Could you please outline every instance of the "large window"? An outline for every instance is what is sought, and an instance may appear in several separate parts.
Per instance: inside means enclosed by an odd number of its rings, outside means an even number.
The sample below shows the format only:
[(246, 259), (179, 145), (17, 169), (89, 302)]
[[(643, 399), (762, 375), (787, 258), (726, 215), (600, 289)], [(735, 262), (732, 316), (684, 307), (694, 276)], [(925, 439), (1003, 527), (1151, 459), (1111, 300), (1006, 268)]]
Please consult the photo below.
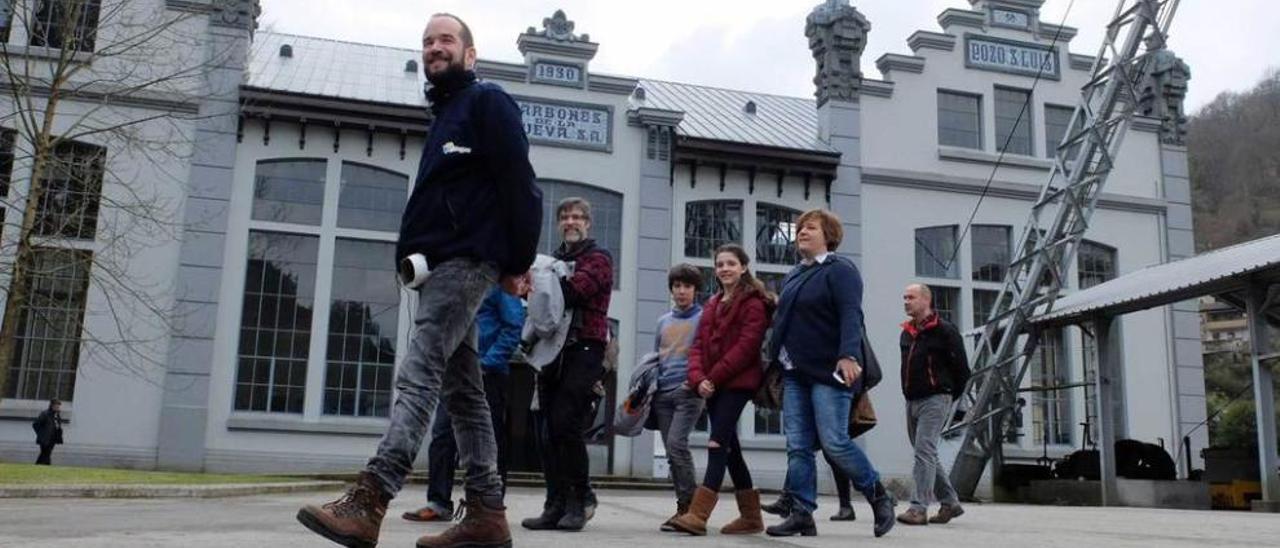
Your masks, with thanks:
[[(403, 212), (407, 201), (408, 177), (402, 174), (360, 164), (344, 162), (342, 166), (337, 226), (347, 228), (398, 232)], [(323, 170), (320, 174), (323, 182)]]
[(1053, 158), (1066, 135), (1074, 112), (1074, 108), (1052, 105), (1044, 106), (1046, 140), (1045, 145), (1045, 156)]
[(35, 10), (29, 31), (31, 45), (90, 52), (94, 50), (100, 10), (100, 0), (35, 0)]
[(1116, 249), (1091, 241), (1083, 240), (1077, 253), (1078, 287), (1084, 289), (1100, 284), (1115, 278), (1117, 274), (1116, 259)]
[(973, 325), (975, 328), (983, 326), (996, 306), (1000, 291), (992, 290), (975, 289), (973, 292)]
[(1015, 154), (1032, 155), (1031, 121), (1030, 92), (1021, 90), (997, 87), (994, 94), (995, 104), (995, 114), (996, 146), (1006, 152)]
[(795, 240), (798, 230), (797, 221), (801, 213), (797, 210), (759, 202), (756, 213), (756, 262), (761, 263), (796, 265), (799, 261)]
[(105, 149), (89, 144), (73, 142), (64, 142), (54, 147), (52, 160), (46, 164), (42, 180), (42, 186), (34, 229), (35, 234), (41, 236), (55, 236), (72, 239), (95, 239), (103, 177)]
[(1004, 281), (1011, 259), (1011, 227), (994, 225), (973, 225), (972, 230), (972, 260), (973, 264), (972, 277), (974, 281), (994, 282), (998, 283)]
[(32, 251), (32, 265), (24, 279), (18, 281), (27, 292), (28, 301), (21, 312), (6, 396), (14, 399), (37, 400), (60, 399), (66, 401), (72, 400), (80, 352), (80, 343), (92, 257), (89, 251), (35, 247)]
[[(277, 159), (260, 161), (255, 175), (233, 409), (240, 411), (372, 417), (386, 417), (389, 413), (400, 322), (400, 294), (395, 275), (395, 242), (408, 190), (408, 177), (397, 172), (343, 161), (338, 177), (327, 178), (327, 159)], [(306, 401), (308, 373), (313, 367), (322, 371), (311, 388), (322, 397), (317, 401)], [(337, 197), (336, 214), (325, 215), (325, 195)], [(323, 342), (311, 353), (312, 341)]]
[(693, 201), (686, 204), (684, 254), (688, 257), (714, 259), (715, 249), (724, 244), (731, 243), (742, 244), (743, 206), (741, 201), (731, 200)]
[(254, 231), (249, 234), (249, 251), (241, 323), (234, 408), (238, 410), (295, 413), (303, 413), (307, 366), (315, 294), (316, 266), (319, 241), (318, 237)]
[(622, 216), (623, 200), (621, 194), (584, 184), (553, 180), (541, 180), (536, 181), (543, 194), (543, 224), (539, 245), (539, 253), (551, 255), (558, 248), (562, 241), (557, 224), (556, 208), (560, 201), (570, 197), (578, 197), (586, 199), (591, 205), (591, 225), (589, 237), (595, 239), (596, 243), (611, 253), (613, 261), (614, 285), (615, 290), (619, 288), (622, 256)]
[(982, 149), (981, 96), (947, 91), (938, 91), (938, 139), (940, 145), (978, 149)]
[[(1072, 399), (1070, 390), (1057, 389), (1034, 392), (1032, 410), (1032, 435), (1035, 444), (1072, 445)], [(1043, 389), (1057, 388), (1069, 384), (1069, 368), (1064, 358), (1062, 331), (1055, 330), (1044, 333), (1031, 364), (1032, 386)]]
[(331, 301), (323, 413), (353, 416), (388, 416), (390, 405), (399, 309), (398, 291), (394, 281), (395, 244), (338, 238), (336, 242), (334, 265), (334, 288)]
[(256, 220), (317, 226), (321, 223), (325, 188), (326, 160), (306, 159), (258, 162), (255, 179), (252, 219)]
[(915, 257), (916, 275), (925, 277), (959, 279), (959, 268), (954, 256), (956, 252), (957, 225), (923, 228), (915, 230)]

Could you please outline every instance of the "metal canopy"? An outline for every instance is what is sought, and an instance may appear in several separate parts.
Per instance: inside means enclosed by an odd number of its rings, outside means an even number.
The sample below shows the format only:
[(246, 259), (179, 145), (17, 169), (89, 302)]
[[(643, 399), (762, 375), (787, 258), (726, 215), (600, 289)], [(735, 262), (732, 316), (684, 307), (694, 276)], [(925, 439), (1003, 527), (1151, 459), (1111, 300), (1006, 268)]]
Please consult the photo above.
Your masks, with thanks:
[(1280, 234), (1216, 250), (1179, 261), (1152, 266), (1058, 299), (1050, 313), (1033, 318), (1032, 323), (1041, 328), (1077, 324), (1097, 316), (1114, 316), (1170, 304), (1207, 295), (1221, 295), (1244, 291), (1250, 283), (1280, 282)]

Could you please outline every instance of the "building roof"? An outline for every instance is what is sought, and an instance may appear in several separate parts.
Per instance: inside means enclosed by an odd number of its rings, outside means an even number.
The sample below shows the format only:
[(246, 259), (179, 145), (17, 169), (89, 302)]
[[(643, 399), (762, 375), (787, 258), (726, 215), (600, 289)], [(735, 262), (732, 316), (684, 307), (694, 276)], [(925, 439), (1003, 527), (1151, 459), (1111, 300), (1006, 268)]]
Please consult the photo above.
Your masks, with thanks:
[[(349, 100), (424, 107), (428, 104), (422, 92), (425, 80), (420, 68), (412, 72), (405, 71), (407, 62), (420, 63), (421, 51), (270, 32), (260, 32), (255, 36), (245, 86), (259, 89)], [(816, 104), (812, 99), (789, 97), (654, 80), (642, 80), (640, 86), (645, 89), (645, 100), (633, 100), (633, 105), (685, 112), (684, 118), (678, 129), (678, 135), (691, 138), (814, 152), (835, 153), (834, 149), (819, 140)], [(290, 57), (281, 56), (281, 48), (287, 44), (293, 50)], [(747, 113), (747, 102), (755, 102), (755, 114)]]
[(1218, 295), (1238, 291), (1246, 286), (1251, 278), (1280, 282), (1280, 234), (1272, 236), (1216, 250), (1178, 261), (1152, 266), (1058, 299), (1052, 312), (1037, 317), (1032, 322), (1046, 326), (1072, 324), (1097, 315), (1117, 315), (1169, 304), (1205, 295)]
[[(815, 100), (766, 94), (681, 83), (642, 79), (640, 85), (645, 91), (643, 102), (632, 99), (634, 104), (654, 108), (683, 111), (684, 118), (677, 130), (678, 135), (685, 137), (809, 151), (836, 152), (833, 148), (818, 139), (818, 116)], [(750, 101), (755, 103), (755, 113), (749, 113), (746, 106)]]
[[(269, 32), (258, 32), (255, 37), (250, 56), (246, 85), (250, 87), (291, 93), (370, 102), (427, 107), (423, 91), (425, 79), (420, 68), (411, 72), (405, 71), (407, 62), (421, 63), (421, 51), (414, 49), (405, 49)], [(280, 50), (285, 44), (292, 48), (292, 57), (283, 57)]]

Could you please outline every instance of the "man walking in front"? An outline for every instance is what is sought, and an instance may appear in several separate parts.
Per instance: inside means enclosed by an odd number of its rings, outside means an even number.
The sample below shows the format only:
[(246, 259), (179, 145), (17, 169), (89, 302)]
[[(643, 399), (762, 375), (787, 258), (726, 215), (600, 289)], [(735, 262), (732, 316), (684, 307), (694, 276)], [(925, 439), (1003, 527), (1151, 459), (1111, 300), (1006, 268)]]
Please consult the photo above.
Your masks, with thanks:
[(308, 505), (296, 517), (311, 530), (345, 547), (375, 547), (388, 502), (402, 487), (431, 422), (431, 414), (443, 394), (455, 431), (460, 463), (466, 472), (465, 518), (441, 534), (419, 538), (418, 547), (510, 547), (511, 538), (503, 504), (503, 486), (497, 470), (497, 450), (478, 360), (475, 315), (495, 282), (512, 295), (518, 291), (519, 278), (533, 264), (541, 223), (541, 193), (536, 187), (518, 105), (498, 85), (476, 81), (474, 39), (468, 26), (455, 15), (433, 14), (423, 34), (423, 63), (432, 86), (428, 94), (436, 120), (426, 141), (415, 185), (403, 215), (396, 257), (401, 260), (421, 254), (431, 269), (429, 278), (417, 288), (418, 300), (409, 352), (400, 363), (396, 384), (398, 396), (391, 410), (389, 428), (365, 470), (343, 497), (322, 506)]
[[(914, 449), (913, 479), (915, 486), (909, 509), (896, 517), (899, 522), (910, 525), (944, 524), (963, 514), (957, 495), (939, 459), (937, 450), (942, 430), (953, 400), (961, 396), (970, 373), (968, 362), (962, 338), (955, 326), (938, 315), (933, 307), (931, 290), (923, 284), (911, 284), (904, 291), (904, 309), (910, 320), (902, 324), (900, 344), (902, 354), (901, 381), (906, 402), (908, 435)], [(941, 504), (938, 513), (931, 518), (927, 516), (928, 503), (934, 495)]]
[(573, 273), (560, 280), (566, 307), (573, 310), (572, 324), (560, 355), (540, 372), (538, 379), (539, 407), (546, 417), (549, 438), (542, 455), (547, 492), (542, 515), (521, 521), (526, 529), (579, 531), (593, 517), (596, 499), (589, 482), (590, 466), (585, 437), (594, 417), (593, 406), (598, 398), (594, 387), (604, 376), (603, 358), (608, 335), (608, 313), (613, 281), (613, 268), (611, 255), (588, 236), (591, 225), (591, 205), (586, 199), (571, 197), (560, 201), (556, 212), (562, 243), (554, 254), (555, 258), (573, 265)]

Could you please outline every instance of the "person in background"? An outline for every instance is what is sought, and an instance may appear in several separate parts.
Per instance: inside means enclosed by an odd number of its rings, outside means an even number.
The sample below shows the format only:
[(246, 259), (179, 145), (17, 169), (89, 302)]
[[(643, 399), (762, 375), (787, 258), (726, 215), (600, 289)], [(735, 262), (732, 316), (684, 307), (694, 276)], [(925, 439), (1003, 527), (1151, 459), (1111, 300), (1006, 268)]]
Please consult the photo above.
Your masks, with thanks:
[[(945, 524), (964, 513), (955, 490), (938, 456), (938, 445), (952, 402), (961, 396), (970, 375), (968, 361), (962, 337), (954, 325), (939, 316), (933, 306), (931, 290), (924, 284), (911, 284), (905, 288), (903, 296), (904, 311), (910, 318), (902, 324), (900, 343), (902, 359), (901, 382), (906, 404), (908, 437), (914, 448), (913, 478), (915, 487), (909, 509), (896, 517), (899, 522), (909, 525)], [(941, 506), (937, 514), (931, 518), (927, 516), (928, 503), (935, 495)]]
[(63, 431), (62, 426), (65, 422), (60, 415), (61, 407), (61, 401), (53, 398), (49, 403), (48, 408), (40, 413), (31, 426), (35, 431), (40, 452), (35, 463), (37, 465), (51, 465), (51, 455), (55, 446), (63, 443)]

